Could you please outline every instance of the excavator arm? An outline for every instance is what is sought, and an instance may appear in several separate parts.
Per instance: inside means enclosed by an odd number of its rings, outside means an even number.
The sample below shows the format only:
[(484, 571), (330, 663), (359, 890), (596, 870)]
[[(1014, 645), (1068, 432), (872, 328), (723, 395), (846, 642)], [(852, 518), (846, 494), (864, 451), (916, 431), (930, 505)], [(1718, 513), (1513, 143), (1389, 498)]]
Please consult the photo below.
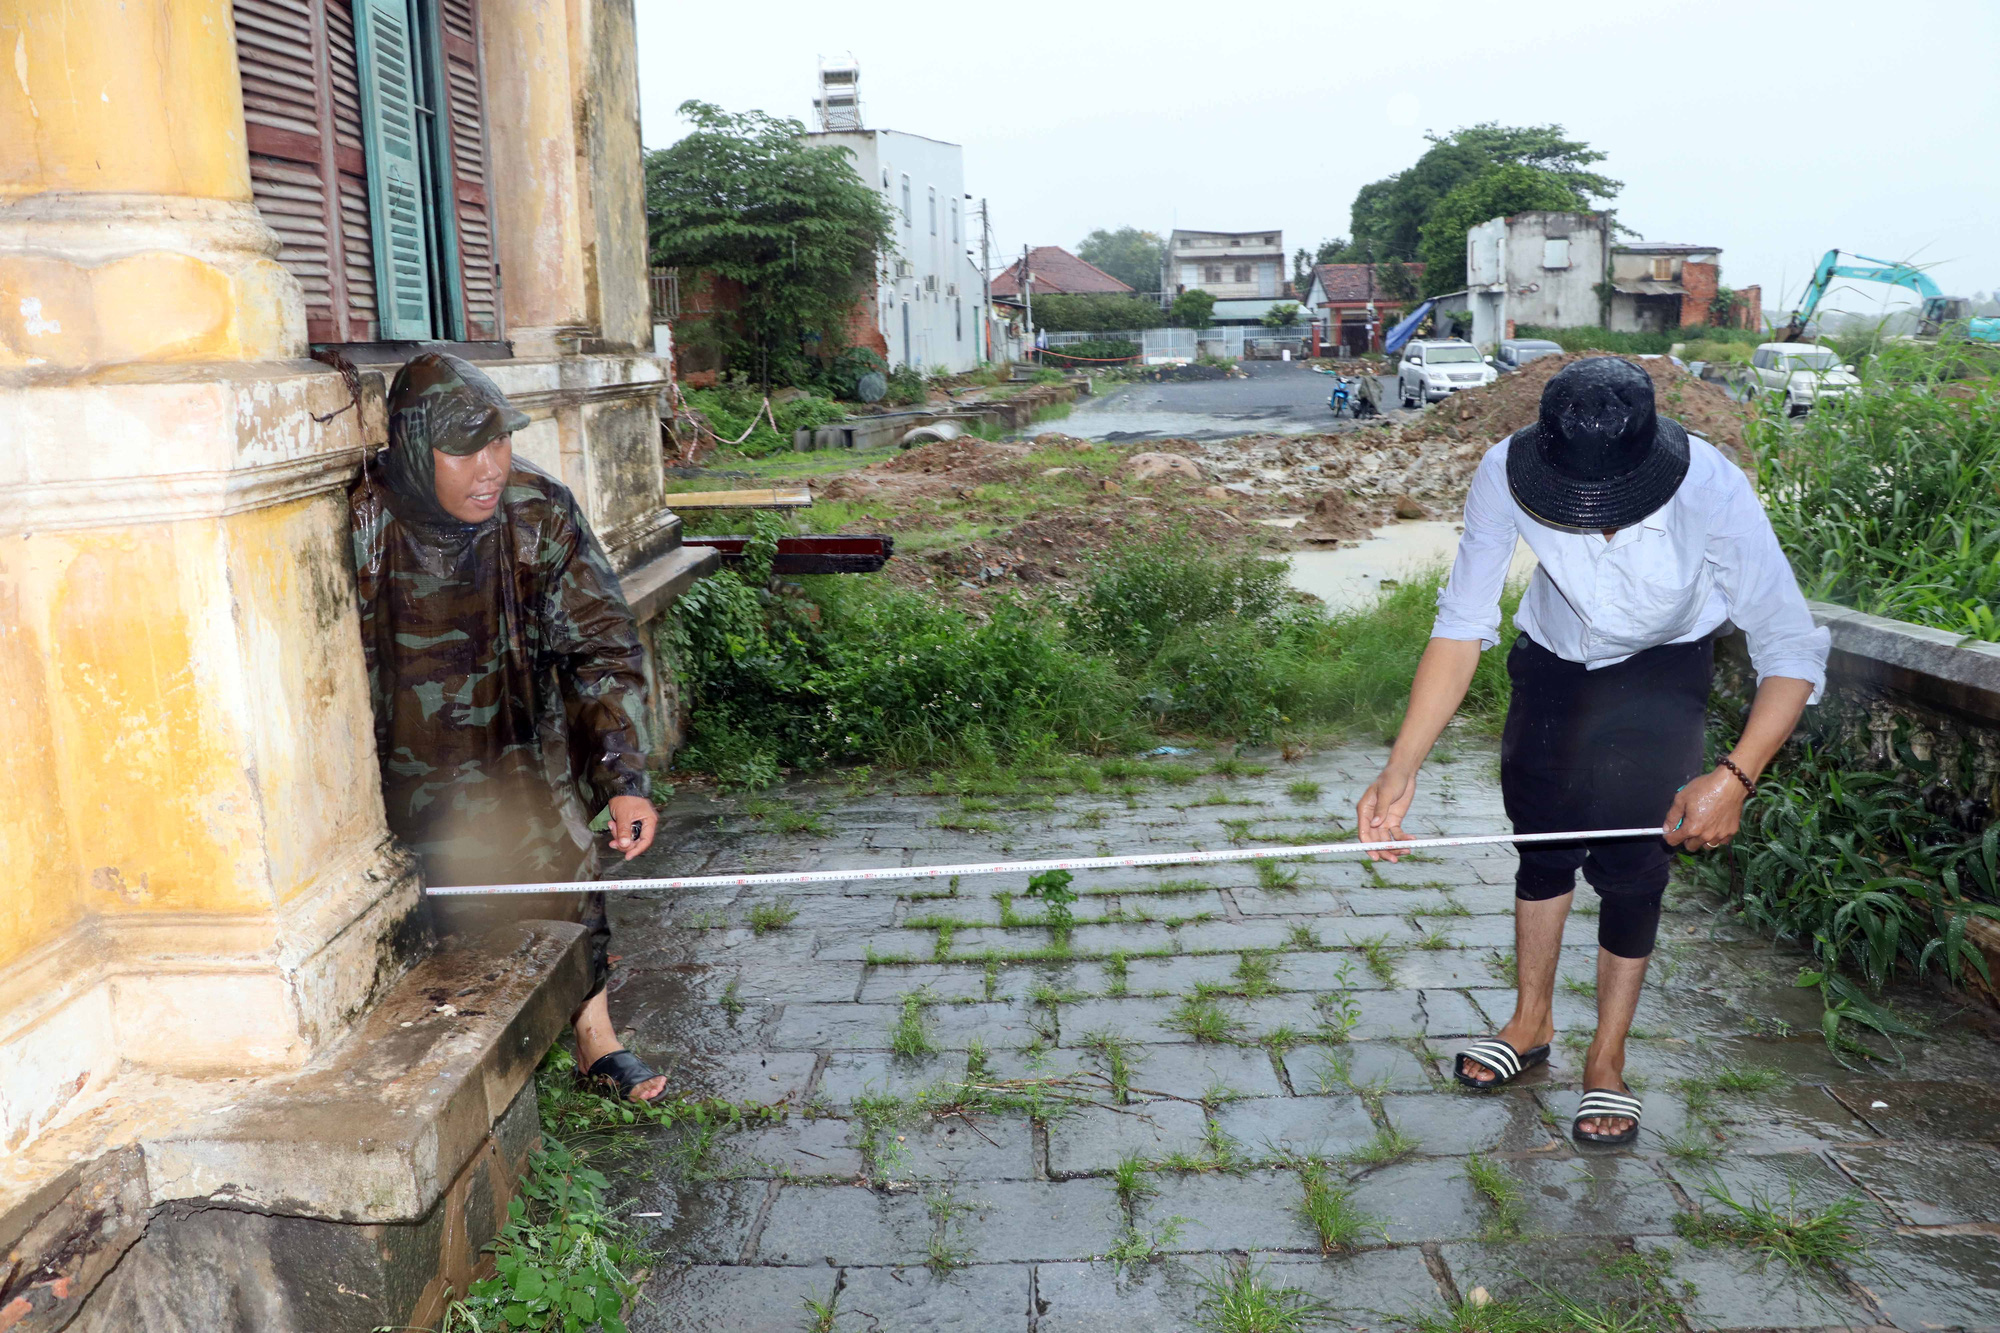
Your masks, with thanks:
[(1922, 270), (1910, 264), (1855, 255), (1854, 259), (1863, 260), (1867, 266), (1840, 263), (1841, 250), (1828, 250), (1819, 262), (1803, 294), (1801, 303), (1779, 335), (1779, 341), (1796, 342), (1802, 339), (1807, 325), (1833, 279), (1839, 277), (1886, 283), (1915, 291), (1924, 298), (1926, 318), (1930, 316), (1933, 304), (1944, 301), (1941, 292)]

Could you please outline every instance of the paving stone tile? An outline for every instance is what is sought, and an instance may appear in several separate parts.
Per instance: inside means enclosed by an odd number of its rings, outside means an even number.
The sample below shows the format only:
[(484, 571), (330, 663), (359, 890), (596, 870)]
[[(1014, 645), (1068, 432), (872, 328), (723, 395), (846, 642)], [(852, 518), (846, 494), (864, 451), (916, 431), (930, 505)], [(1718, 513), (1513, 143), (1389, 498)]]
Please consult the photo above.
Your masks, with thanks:
[(1322, 1327), (1348, 1333), (1402, 1333), (1410, 1326), (1403, 1317), (1413, 1312), (1441, 1313), (1442, 1297), (1420, 1251), (1413, 1248), (1363, 1250), (1357, 1253), (1321, 1256), (1252, 1252), (1247, 1261), (1261, 1268), (1269, 1285), (1281, 1289), (1294, 1288), (1326, 1302), (1329, 1308)]
[(1141, 1265), (1118, 1265), (1108, 1262), (1045, 1264), (1036, 1266), (1036, 1294), (1040, 1312), (1036, 1333), (1104, 1333), (1108, 1330), (1156, 1333), (1197, 1328), (1204, 1295), (1200, 1279), (1225, 1261), (1216, 1256), (1193, 1260), (1167, 1258)]
[(806, 1119), (796, 1118), (782, 1124), (724, 1132), (714, 1139), (706, 1167), (717, 1175), (757, 1179), (788, 1176), (851, 1178), (860, 1175), (863, 1165), (858, 1148), (850, 1144), (849, 1123), (833, 1118)]
[[(899, 1012), (896, 1005), (850, 1003), (846, 1004), (798, 1004), (786, 1006), (772, 1032), (771, 1044), (781, 1050), (824, 1050), (888, 1049)], [(1037, 1017), (1028, 1006), (1010, 1003), (942, 1004), (925, 1007), (925, 1024), (932, 1043), (942, 1049), (965, 1049), (972, 1040), (983, 1042), (989, 1049), (1019, 1049), (1039, 1036), (1033, 1020)]]
[(886, 1195), (854, 1185), (782, 1185), (758, 1242), (757, 1260), (766, 1264), (911, 1264), (925, 1262), (934, 1224), (925, 1200), (914, 1192)]
[(1804, 1084), (1755, 1095), (1717, 1094), (1705, 1115), (1720, 1124), (1732, 1151), (1759, 1153), (1818, 1148), (1834, 1143), (1860, 1142), (1877, 1138), (1873, 1129), (1822, 1088)]
[(1842, 1146), (1831, 1153), (1841, 1167), (1890, 1207), (1905, 1224), (1927, 1226), (2000, 1222), (2000, 1153), (1986, 1145), (1959, 1145), (1941, 1153), (1933, 1145), (1884, 1143)]
[(1057, 1177), (1111, 1171), (1123, 1158), (1133, 1155), (1153, 1161), (1177, 1152), (1196, 1154), (1202, 1150), (1207, 1121), (1200, 1107), (1179, 1101), (1157, 1101), (1116, 1108), (1093, 1106), (1080, 1106), (1048, 1124), (1049, 1172)]
[(1486, 1212), (1457, 1163), (1441, 1160), (1411, 1161), (1368, 1173), (1356, 1181), (1351, 1202), (1362, 1212), (1381, 1219), (1388, 1240), (1394, 1244), (1477, 1238), (1486, 1225)]
[(1415, 913), (1439, 913), (1448, 911), (1453, 891), (1450, 887), (1362, 887), (1345, 890), (1343, 896), (1349, 914), (1365, 917), (1406, 917)]
[(1320, 994), (1349, 990), (1376, 990), (1392, 988), (1392, 983), (1383, 981), (1370, 970), (1363, 955), (1353, 949), (1331, 949), (1321, 952), (1297, 952), (1280, 955), (1283, 960), (1274, 980), (1282, 989)]
[(1637, 1278), (1607, 1270), (1630, 1258), (1614, 1241), (1600, 1238), (1556, 1240), (1524, 1240), (1447, 1244), (1439, 1251), (1461, 1295), (1483, 1286), (1493, 1300), (1546, 1306), (1548, 1293), (1555, 1292), (1585, 1305), (1601, 1305), (1628, 1312), (1648, 1299)]
[(1333, 948), (1348, 948), (1378, 941), (1391, 946), (1413, 944), (1417, 938), (1407, 921), (1399, 917), (1389, 916), (1360, 917), (1344, 916), (1303, 916), (1284, 920), (1285, 927), (1283, 941), (1277, 947), (1288, 947), (1293, 926), (1303, 925), (1309, 927), (1322, 946)]
[[(897, 1003), (904, 994), (925, 989), (941, 1001), (986, 1000), (986, 972), (980, 964), (963, 963), (871, 968), (859, 991), (863, 1003)], [(1088, 961), (1057, 965), (1012, 964), (997, 968), (993, 981), (993, 1000), (1022, 1000), (1037, 986), (1045, 985), (1057, 991), (1101, 994), (1107, 984), (1103, 965)]]
[[(1132, 1088), (1147, 1092), (1203, 1101), (1210, 1090), (1220, 1086), (1239, 1096), (1254, 1098), (1281, 1097), (1287, 1094), (1264, 1050), (1231, 1046), (1183, 1044), (1171, 1045), (1162, 1044), (1133, 1047), (1127, 1053)], [(1093, 1062), (1102, 1068), (1105, 1062), (1093, 1056)]]
[[(844, 1272), (835, 1333), (986, 1333), (1025, 1333), (1030, 1326), (1030, 1268), (1020, 1264), (975, 1264), (939, 1275), (923, 1268), (851, 1268)], [(807, 1326), (797, 1320), (789, 1327), (794, 1331)], [(732, 1325), (720, 1324), (714, 1327), (736, 1333)]]
[(1292, 1088), (1300, 1095), (1355, 1089), (1390, 1091), (1428, 1091), (1434, 1086), (1423, 1062), (1408, 1050), (1385, 1042), (1353, 1042), (1339, 1045), (1296, 1048), (1285, 1054), (1284, 1061)]
[(740, 1180), (691, 1182), (657, 1175), (649, 1180), (632, 1173), (640, 1164), (629, 1160), (610, 1171), (612, 1201), (623, 1206), (621, 1213), (638, 1231), (646, 1248), (658, 1254), (663, 1262), (701, 1264), (738, 1262), (771, 1187), (764, 1181)]
[(657, 1066), (669, 1080), (669, 1092), (760, 1103), (770, 1103), (790, 1099), (796, 1106), (803, 1098), (817, 1060), (811, 1052), (769, 1052), (715, 1053), (683, 1052)]
[(1353, 997), (1359, 1011), (1359, 1021), (1348, 1035), (1352, 1040), (1361, 1041), (1416, 1038), (1425, 1035), (1426, 1025), (1422, 993), (1414, 990), (1357, 991)]
[(1035, 1177), (1035, 1143), (1026, 1116), (981, 1116), (971, 1118), (953, 1117), (885, 1130), (877, 1148), (880, 1173), (896, 1181), (1025, 1180)]
[[(1303, 1201), (1302, 1187), (1295, 1171), (1263, 1170), (1236, 1175), (1217, 1173), (1161, 1173), (1152, 1178), (1157, 1192), (1140, 1203), (1136, 1225), (1142, 1233), (1159, 1238), (1163, 1249), (1176, 1252), (1258, 1249), (1277, 1250), (1319, 1250), (1319, 1240), (1298, 1210)], [(1167, 1223), (1173, 1218), (1184, 1218), (1176, 1238), (1166, 1240)]]
[(1867, 1327), (1877, 1322), (1864, 1306), (1824, 1277), (1799, 1274), (1774, 1261), (1761, 1262), (1745, 1251), (1725, 1246), (1698, 1248), (1676, 1240), (1640, 1238), (1634, 1243), (1642, 1254), (1671, 1266), (1668, 1288), (1681, 1297), (1682, 1308), (1690, 1328), (1706, 1333), (1722, 1330), (1758, 1330), (1856, 1326)]
[[(658, 1269), (646, 1284), (627, 1322), (634, 1333), (710, 1333), (723, 1328), (735, 1333), (798, 1333), (806, 1299), (825, 1301), (833, 1297), (841, 1274), (829, 1267), (738, 1267), (707, 1265), (688, 1265)], [(860, 1327), (851, 1323), (838, 1332), (847, 1333)]]
[[(900, 925), (896, 900), (885, 895), (868, 898), (832, 893), (794, 895), (787, 893), (781, 898), (797, 915), (781, 930), (807, 930), (825, 927), (849, 930), (867, 928), (884, 929)], [(731, 914), (748, 925), (748, 910), (755, 904), (779, 900), (768, 891), (751, 890)]]
[(1299, 888), (1291, 890), (1270, 890), (1257, 887), (1231, 888), (1230, 893), (1239, 913), (1247, 917), (1309, 915), (1316, 916), (1335, 916), (1352, 915), (1348, 900), (1351, 889), (1327, 887)]
[[(1717, 1206), (1708, 1193), (1718, 1187), (1740, 1203), (1758, 1202), (1782, 1210), (1792, 1208), (1820, 1209), (1847, 1197), (1864, 1197), (1851, 1180), (1817, 1153), (1793, 1152), (1759, 1156), (1728, 1154), (1715, 1163), (1698, 1165), (1669, 1161), (1666, 1171), (1704, 1211)], [(1862, 1215), (1863, 1224), (1880, 1225), (1889, 1218), (1871, 1201)]]
[[(1258, 917), (1241, 922), (1215, 921), (1185, 926), (1176, 932), (1175, 948), (1182, 953), (1200, 953), (1216, 951), (1281, 950), (1289, 947), (1292, 939), (1293, 919)], [(1298, 918), (1312, 924), (1326, 943), (1342, 942), (1336, 938), (1353, 919), (1342, 917)]]
[(1165, 1024), (1175, 1009), (1175, 1001), (1147, 998), (1128, 998), (1085, 1001), (1062, 1007), (1060, 1018), (1062, 1040), (1065, 1045), (1079, 1045), (1098, 1034), (1106, 1034), (1144, 1043), (1180, 1043), (1193, 1041), (1187, 1034)]
[(1671, 1233), (1679, 1205), (1668, 1183), (1644, 1159), (1595, 1154), (1586, 1159), (1500, 1161), (1500, 1165), (1521, 1182), (1528, 1234), (1597, 1236)]
[(885, 1052), (832, 1052), (815, 1091), (840, 1113), (848, 1110), (859, 1096), (910, 1096), (939, 1084), (964, 1078), (967, 1057), (961, 1052), (949, 1051), (915, 1060)]
[[(1165, 992), (1176, 998), (1191, 994), (1199, 983), (1229, 984), (1238, 965), (1238, 958), (1229, 954), (1197, 957), (1139, 958), (1128, 961), (1126, 987), (1131, 997), (1149, 997), (1158, 992)], [(1297, 955), (1283, 955), (1288, 961)]]
[(1851, 1274), (1875, 1299), (1887, 1317), (1900, 1329), (1958, 1329), (1970, 1333), (1989, 1333), (2000, 1328), (2000, 1235), (1906, 1235), (1883, 1239), (1871, 1248), (1872, 1267)]
[[(1428, 989), (1421, 992), (1423, 998), (1425, 1034), (1433, 1036), (1477, 1036), (1493, 1031), (1497, 1023), (1504, 1022), (1504, 1016), (1494, 1014), (1474, 1004), (1466, 991), (1446, 989)], [(1512, 1013), (1511, 1003), (1506, 1012)]]
[(1378, 1130), (1358, 1096), (1346, 1095), (1253, 1099), (1224, 1105), (1212, 1113), (1218, 1129), (1239, 1144), (1245, 1154), (1255, 1159), (1277, 1161), (1305, 1155), (1324, 1159), (1341, 1158), (1373, 1140)]
[(1419, 1152), (1426, 1155), (1460, 1155), (1473, 1152), (1524, 1152), (1559, 1147), (1563, 1141), (1540, 1120), (1540, 1105), (1531, 1093), (1517, 1087), (1490, 1093), (1454, 1091), (1391, 1095), (1383, 1099), (1383, 1108), (1391, 1124), (1420, 1143)]
[(1915, 1141), (2000, 1140), (2000, 1090), (1961, 1082), (1927, 1081), (1857, 1080), (1837, 1087), (1836, 1095), (1850, 1108), (1890, 1137)]
[(1088, 1259), (1104, 1255), (1115, 1243), (1125, 1227), (1124, 1212), (1112, 1183), (1107, 1180), (1076, 1179), (1055, 1181), (989, 1180), (959, 1183), (947, 1192), (953, 1204), (966, 1205), (960, 1234), (976, 1262), (1020, 1262)]
[(747, 1004), (805, 1001), (836, 1002), (853, 1000), (862, 982), (863, 965), (851, 963), (789, 960), (769, 963), (747, 957), (737, 965), (710, 968), (711, 981), (703, 990), (704, 998), (720, 1003), (732, 980), (735, 984), (732, 1000)]

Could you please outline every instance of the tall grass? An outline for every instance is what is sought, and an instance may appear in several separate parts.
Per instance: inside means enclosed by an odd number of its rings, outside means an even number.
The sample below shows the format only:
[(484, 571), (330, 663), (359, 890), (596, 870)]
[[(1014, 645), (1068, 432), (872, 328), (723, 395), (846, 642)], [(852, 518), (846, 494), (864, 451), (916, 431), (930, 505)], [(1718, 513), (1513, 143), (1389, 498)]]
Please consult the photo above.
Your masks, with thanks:
[(1568, 353), (1595, 351), (1619, 355), (1666, 354), (1674, 344), (1703, 342), (1755, 344), (1772, 340), (1769, 331), (1693, 326), (1654, 332), (1618, 332), (1598, 327), (1554, 328), (1524, 325), (1517, 327), (1514, 337), (1555, 341)]
[(1846, 403), (1821, 406), (1797, 424), (1769, 416), (1753, 425), (1748, 439), (1759, 460), (1760, 484), (1772, 522), (1807, 595), (1896, 619), (1929, 625), (1989, 641), (2000, 640), (2000, 489), (2000, 400), (1990, 380), (1955, 381), (1956, 359), (1948, 352), (1906, 347), (1881, 351), (1868, 365), (1862, 393)]

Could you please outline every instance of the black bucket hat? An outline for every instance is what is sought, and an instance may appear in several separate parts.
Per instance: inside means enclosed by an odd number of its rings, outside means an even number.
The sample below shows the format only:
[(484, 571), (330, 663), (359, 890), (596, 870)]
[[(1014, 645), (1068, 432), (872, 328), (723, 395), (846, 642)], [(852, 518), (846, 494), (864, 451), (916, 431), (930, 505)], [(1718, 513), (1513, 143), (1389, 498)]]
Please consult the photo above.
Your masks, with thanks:
[(1570, 364), (1549, 381), (1540, 400), (1539, 421), (1512, 434), (1507, 461), (1509, 488), (1521, 507), (1545, 523), (1561, 527), (1596, 530), (1629, 526), (1668, 503), (1686, 474), (1690, 460), (1689, 436), (1681, 423), (1657, 414), (1651, 376), (1630, 361), (1614, 357), (1593, 357)]

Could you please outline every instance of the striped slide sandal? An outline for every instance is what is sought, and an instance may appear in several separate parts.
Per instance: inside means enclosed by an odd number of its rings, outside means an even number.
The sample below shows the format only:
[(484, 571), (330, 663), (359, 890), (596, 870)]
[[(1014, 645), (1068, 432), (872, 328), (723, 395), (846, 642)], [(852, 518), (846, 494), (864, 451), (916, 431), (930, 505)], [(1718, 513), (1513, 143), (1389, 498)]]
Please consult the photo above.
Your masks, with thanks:
[[(1573, 1121), (1572, 1136), (1577, 1142), (1613, 1146), (1626, 1144), (1635, 1140), (1638, 1134), (1642, 1107), (1640, 1100), (1626, 1093), (1604, 1088), (1595, 1088), (1582, 1091), (1577, 1113)], [(1631, 1126), (1620, 1133), (1607, 1135), (1585, 1131), (1581, 1126), (1586, 1119), (1629, 1118)]]
[[(1527, 1070), (1546, 1063), (1550, 1053), (1550, 1045), (1544, 1044), (1520, 1052), (1504, 1040), (1494, 1037), (1476, 1040), (1454, 1057), (1454, 1078), (1461, 1084), (1481, 1091), (1503, 1086)], [(1482, 1080), (1467, 1073), (1467, 1060), (1475, 1061), (1493, 1071), (1497, 1077)]]

